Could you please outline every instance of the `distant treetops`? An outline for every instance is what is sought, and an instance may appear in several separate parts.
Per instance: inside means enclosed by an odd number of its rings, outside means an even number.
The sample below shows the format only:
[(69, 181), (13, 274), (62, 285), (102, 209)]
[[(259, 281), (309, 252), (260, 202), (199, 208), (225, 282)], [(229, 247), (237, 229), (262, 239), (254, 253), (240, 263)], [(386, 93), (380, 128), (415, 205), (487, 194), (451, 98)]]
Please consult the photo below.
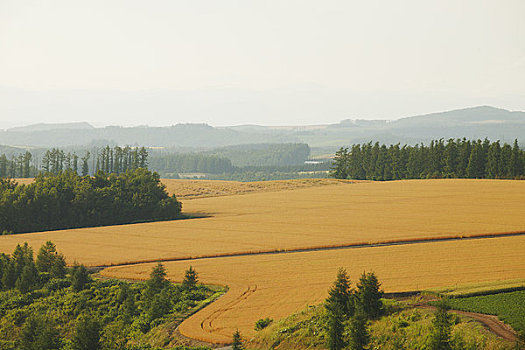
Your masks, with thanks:
[(387, 146), (378, 143), (356, 144), (349, 149), (341, 147), (337, 152), (333, 161), (332, 174), (335, 178), (345, 179), (390, 180), (432, 178), (480, 178), (503, 179), (525, 179), (525, 152), (519, 148), (517, 139), (512, 146), (506, 143), (501, 145), (499, 141), (491, 142), (487, 139), (472, 141), (464, 139), (450, 139), (446, 142), (441, 139), (432, 142), (427, 146), (422, 144), (413, 146), (399, 144)]
[(86, 151), (84, 155), (80, 157), (76, 152), (69, 152), (56, 148), (46, 151), (41, 157), (40, 163), (38, 160), (38, 151), (35, 155), (27, 151), (23, 154), (13, 155), (9, 158), (4, 154), (0, 154), (0, 177), (19, 178), (29, 178), (34, 177), (39, 173), (50, 173), (56, 175), (63, 171), (70, 170), (83, 176), (90, 174), (94, 174), (101, 170), (106, 173), (114, 173), (119, 174), (124, 173), (129, 170), (148, 167), (148, 152), (145, 147), (121, 147), (117, 146), (113, 147), (106, 146), (99, 149), (94, 149), (90, 151)]
[(181, 205), (174, 196), (168, 194), (158, 175), (142, 168), (137, 168), (118, 175), (113, 173), (109, 175), (101, 171), (92, 176), (80, 176), (72, 170), (61, 171), (56, 176), (50, 173), (38, 175), (33, 183), (26, 185), (19, 185), (12, 180), (0, 178), (0, 233), (6, 234), (119, 224), (172, 219), (180, 217)]

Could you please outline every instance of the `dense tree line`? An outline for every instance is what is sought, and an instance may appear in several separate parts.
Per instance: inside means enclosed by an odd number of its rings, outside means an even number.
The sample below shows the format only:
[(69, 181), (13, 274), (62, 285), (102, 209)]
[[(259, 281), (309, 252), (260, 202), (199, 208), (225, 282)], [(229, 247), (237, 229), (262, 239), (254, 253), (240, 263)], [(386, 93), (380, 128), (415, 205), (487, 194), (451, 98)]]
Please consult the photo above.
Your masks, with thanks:
[(71, 170), (84, 176), (98, 172), (100, 170), (108, 174), (112, 173), (119, 174), (124, 173), (129, 170), (148, 167), (148, 151), (143, 147), (139, 148), (123, 147), (116, 146), (114, 147), (106, 146), (96, 151), (91, 168), (89, 162), (92, 155), (89, 151), (85, 152), (84, 156), (80, 157), (74, 152), (70, 152), (66, 153), (62, 150), (54, 148), (45, 152), (42, 158), (41, 167), (42, 172), (46, 173), (57, 174), (65, 170)]
[(148, 168), (148, 151), (143, 147), (139, 148), (135, 147), (121, 147), (117, 146), (113, 147), (106, 146), (99, 149), (95, 149), (91, 151), (86, 151), (81, 157), (75, 152), (69, 152), (56, 148), (45, 151), (39, 161), (35, 155), (28, 151), (18, 154), (14, 154), (9, 157), (5, 154), (0, 155), (0, 177), (5, 178), (31, 178), (36, 176), (40, 172), (44, 173), (57, 174), (66, 170), (70, 170), (80, 175), (85, 176), (89, 174), (93, 175), (100, 170), (106, 173), (114, 173), (119, 174), (124, 173), (129, 170), (134, 170), (140, 168)]
[(250, 144), (231, 146), (215, 149), (209, 152), (212, 154), (230, 159), (233, 165), (237, 167), (254, 166), (276, 166), (299, 165), (304, 163), (310, 155), (310, 148), (307, 144), (301, 143), (284, 143), (282, 144)]
[(248, 144), (224, 147), (198, 153), (194, 152), (183, 153), (155, 154), (150, 157), (149, 167), (165, 176), (176, 179), (179, 173), (203, 173), (216, 175), (223, 174), (237, 174), (245, 172), (289, 172), (297, 172), (303, 166), (305, 160), (310, 156), (310, 148), (305, 144)]
[(95, 172), (101, 170), (106, 173), (114, 173), (119, 174), (124, 173), (129, 170), (134, 170), (140, 168), (148, 169), (148, 153), (145, 147), (137, 148), (132, 148), (128, 146), (123, 148), (118, 146), (112, 147), (106, 146), (98, 152), (96, 161)]
[(34, 177), (38, 173), (37, 169), (34, 164), (33, 156), (30, 152), (26, 151), (25, 153), (19, 154), (16, 156), (14, 155), (9, 158), (4, 154), (0, 155), (0, 177), (8, 177), (13, 178), (17, 177), (24, 178)]
[[(111, 280), (97, 280), (92, 278), (84, 266), (78, 264), (67, 269), (63, 255), (58, 253), (54, 244), (48, 241), (40, 248), (35, 262), (32, 249), (27, 243), (17, 246), (11, 255), (0, 254), (0, 335), (0, 349), (43, 350), (50, 349), (75, 350), (155, 350), (160, 348), (151, 346), (150, 343), (163, 344), (167, 345), (172, 340), (164, 329), (171, 326), (176, 319), (187, 317), (191, 309), (214, 293), (209, 288), (197, 284), (198, 278), (196, 271), (191, 268), (187, 270), (182, 285), (174, 285), (167, 280), (164, 267), (159, 263), (152, 271), (148, 281), (134, 284)], [(204, 349), (178, 346), (172, 348), (177, 350)]]
[(337, 178), (343, 178), (378, 180), (388, 180), (430, 178), (481, 178), (504, 179), (519, 179), (525, 177), (525, 152), (519, 148), (517, 139), (512, 145), (506, 143), (501, 145), (499, 141), (491, 142), (487, 139), (483, 140), (450, 139), (446, 142), (442, 140), (433, 141), (428, 145), (402, 146), (398, 144), (388, 146), (377, 143), (357, 144), (350, 148), (342, 148), (337, 152), (333, 161), (332, 175)]
[(70, 170), (63, 171), (56, 175), (49, 174), (45, 176), (41, 173), (30, 185), (19, 185), (12, 180), (0, 179), (0, 233), (17, 233), (118, 224), (146, 221), (173, 219), (180, 216), (181, 205), (174, 196), (170, 196), (161, 182), (158, 174), (140, 168), (120, 175), (112, 174), (108, 176), (100, 170), (95, 176), (81, 176)]
[(207, 173), (214, 174), (229, 173), (233, 171), (234, 169), (230, 160), (226, 158), (218, 156), (199, 153), (172, 153), (174, 154), (157, 155), (150, 157), (149, 164), (151, 169), (169, 177), (173, 177), (179, 173)]

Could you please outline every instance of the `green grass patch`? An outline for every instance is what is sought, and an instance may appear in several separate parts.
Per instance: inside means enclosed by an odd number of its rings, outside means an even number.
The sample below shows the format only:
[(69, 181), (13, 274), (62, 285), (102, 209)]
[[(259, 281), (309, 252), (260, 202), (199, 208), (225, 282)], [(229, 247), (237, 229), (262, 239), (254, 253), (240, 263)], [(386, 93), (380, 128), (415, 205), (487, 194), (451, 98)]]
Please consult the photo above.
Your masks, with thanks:
[(510, 325), (516, 330), (521, 331), (525, 331), (525, 291), (516, 291), (490, 295), (477, 296), (462, 298), (454, 298), (449, 301), (452, 308), (460, 310), (496, 315), (504, 322)]
[[(392, 350), (405, 349), (427, 349), (432, 326), (433, 312), (427, 309), (410, 308), (406, 302), (401, 302), (389, 299), (384, 299), (386, 315), (377, 320), (367, 322), (370, 335), (370, 343), (367, 348), (372, 349)], [(314, 350), (326, 348), (326, 328), (328, 320), (324, 306), (318, 305), (307, 309), (271, 324), (266, 328), (258, 332), (252, 340), (247, 344), (248, 349), (269, 349), (292, 350), (305, 349)], [(505, 350), (513, 349), (513, 345), (499, 338), (485, 329), (480, 323), (467, 318), (454, 315), (453, 320), (452, 341), (458, 348), (465, 349)]]

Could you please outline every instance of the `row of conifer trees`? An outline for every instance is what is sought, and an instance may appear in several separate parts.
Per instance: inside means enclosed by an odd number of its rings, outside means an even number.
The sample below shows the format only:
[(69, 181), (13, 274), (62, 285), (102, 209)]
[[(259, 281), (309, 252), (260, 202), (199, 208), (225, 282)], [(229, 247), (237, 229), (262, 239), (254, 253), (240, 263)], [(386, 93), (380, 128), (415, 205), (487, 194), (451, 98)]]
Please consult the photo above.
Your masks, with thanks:
[(43, 154), (40, 160), (29, 151), (9, 157), (4, 154), (0, 155), (0, 177), (19, 178), (29, 178), (34, 177), (40, 172), (45, 173), (58, 174), (63, 171), (70, 170), (83, 176), (90, 174), (94, 174), (100, 170), (106, 173), (114, 173), (119, 174), (124, 173), (129, 170), (148, 167), (148, 152), (145, 147), (137, 148), (116, 146), (112, 147), (107, 146), (90, 152), (86, 151), (83, 156), (79, 156), (76, 152), (69, 152), (56, 148), (48, 150)]
[(487, 139), (483, 140), (450, 139), (446, 142), (441, 139), (432, 142), (428, 145), (420, 144), (414, 146), (397, 144), (388, 146), (377, 143), (355, 144), (350, 149), (341, 147), (333, 159), (332, 175), (337, 178), (346, 179), (391, 180), (427, 178), (482, 178), (505, 179), (520, 179), (525, 177), (525, 151), (521, 150), (516, 139), (512, 146), (506, 143), (501, 145), (500, 141), (491, 142)]

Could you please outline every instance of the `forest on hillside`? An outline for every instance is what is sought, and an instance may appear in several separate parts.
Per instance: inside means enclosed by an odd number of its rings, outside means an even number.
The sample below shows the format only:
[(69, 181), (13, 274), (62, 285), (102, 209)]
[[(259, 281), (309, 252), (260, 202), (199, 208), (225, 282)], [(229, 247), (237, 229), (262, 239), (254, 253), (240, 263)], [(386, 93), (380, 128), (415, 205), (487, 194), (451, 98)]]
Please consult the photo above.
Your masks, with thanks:
[(191, 266), (185, 273), (182, 283), (176, 285), (167, 281), (165, 268), (160, 263), (151, 270), (150, 278), (143, 282), (131, 282), (93, 278), (84, 265), (66, 266), (65, 258), (52, 242), (48, 241), (38, 249), (35, 260), (33, 250), (27, 243), (17, 246), (11, 255), (0, 253), (0, 350), (115, 350), (156, 350), (169, 348), (175, 350), (203, 350), (207, 348), (176, 345), (179, 341), (165, 330), (178, 324), (192, 313), (217, 298), (224, 290), (198, 284), (198, 274)]
[(512, 146), (506, 143), (501, 145), (499, 141), (491, 142), (487, 139), (483, 140), (450, 139), (446, 142), (441, 139), (432, 141), (429, 145), (422, 144), (413, 146), (396, 144), (388, 146), (370, 142), (365, 144), (355, 144), (350, 149), (341, 147), (333, 159), (332, 174), (335, 178), (346, 179), (391, 180), (433, 178), (480, 178), (503, 179), (525, 179), (525, 152), (519, 148), (517, 139)]
[(287, 144), (247, 144), (206, 150), (149, 148), (144, 147), (96, 146), (85, 148), (62, 149), (56, 148), (45, 150), (30, 150), (6, 148), (7, 153), (0, 154), (0, 177), (17, 178), (31, 178), (41, 173), (57, 174), (62, 171), (69, 170), (83, 176), (96, 174), (99, 170), (109, 174), (119, 174), (139, 168), (148, 168), (159, 173), (163, 178), (177, 178), (197, 173), (209, 179), (232, 179), (244, 181), (271, 179), (283, 179), (303, 177), (312, 177), (311, 171), (321, 170), (328, 171), (328, 162), (321, 167), (304, 164), (310, 155), (310, 147), (306, 144), (285, 143)]

